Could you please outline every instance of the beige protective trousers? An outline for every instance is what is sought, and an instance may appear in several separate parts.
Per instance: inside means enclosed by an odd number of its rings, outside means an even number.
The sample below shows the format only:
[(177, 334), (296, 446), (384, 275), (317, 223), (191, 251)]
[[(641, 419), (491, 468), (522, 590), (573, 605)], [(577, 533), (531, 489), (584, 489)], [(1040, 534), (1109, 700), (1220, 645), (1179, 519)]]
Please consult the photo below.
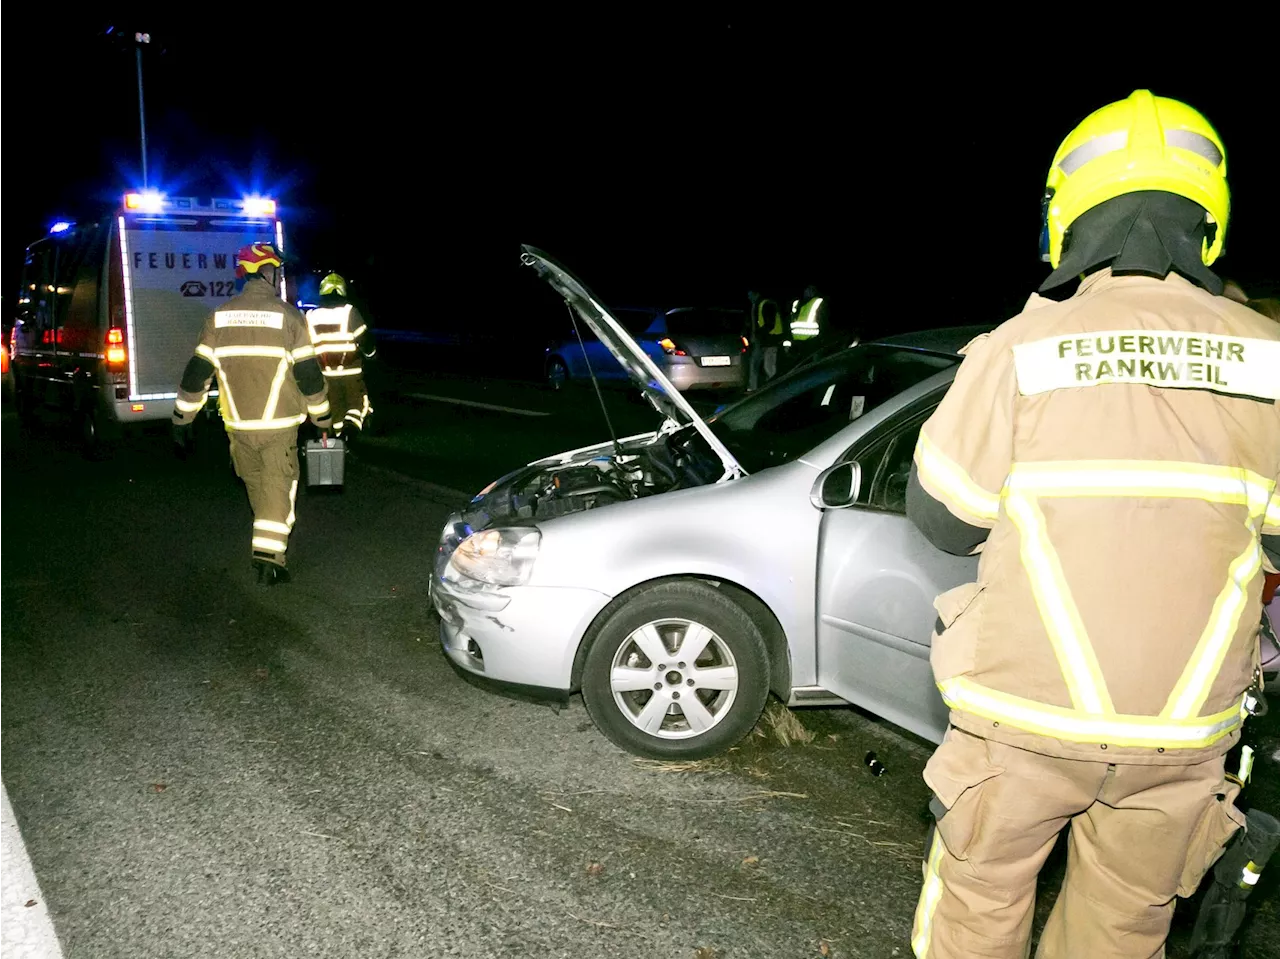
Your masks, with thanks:
[(344, 375), (337, 374), (325, 371), (325, 379), (335, 434), (341, 435), (344, 427), (348, 425), (358, 431), (362, 431), (365, 417), (371, 412), (362, 373), (349, 371)]
[(1029, 955), (1037, 877), (1062, 828), (1070, 824), (1066, 879), (1041, 936), (1037, 959), (1156, 959), (1163, 956), (1176, 896), (1191, 896), (1244, 817), (1232, 804), (1239, 787), (1224, 778), (1224, 757), (1193, 765), (1123, 765), (1055, 758), (976, 737), (952, 727), (926, 767), (925, 778), (947, 811), (938, 821), (924, 869), (924, 883), (912, 931), (912, 948), (917, 959), (1024, 959)]
[(232, 459), (237, 475), (244, 481), (254, 515), (252, 545), (253, 559), (285, 566), (289, 535), (295, 520), (295, 503), (300, 473), (297, 452), (297, 428), (260, 431), (228, 431)]

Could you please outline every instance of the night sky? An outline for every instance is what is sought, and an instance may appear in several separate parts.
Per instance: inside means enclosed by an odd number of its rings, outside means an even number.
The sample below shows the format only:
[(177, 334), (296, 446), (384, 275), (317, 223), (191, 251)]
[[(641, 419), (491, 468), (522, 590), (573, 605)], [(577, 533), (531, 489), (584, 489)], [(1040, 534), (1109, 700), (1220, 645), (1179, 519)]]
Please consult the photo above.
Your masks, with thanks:
[(24, 246), (57, 218), (73, 218), (141, 184), (133, 32), (150, 30), (143, 65), (150, 183), (173, 195), (235, 195), (254, 188), (278, 197), (297, 266), (342, 271), (371, 307), (376, 325), (444, 329), (477, 327), (540, 335), (548, 321), (548, 295), (517, 261), (522, 241), (551, 252), (615, 305), (742, 304), (753, 285), (788, 302), (815, 282), (838, 310), (871, 332), (1000, 320), (1017, 309), (1048, 269), (1037, 260), (1039, 201), (1047, 168), (1060, 139), (1090, 111), (1139, 87), (1186, 100), (1206, 114), (1225, 140), (1234, 201), (1226, 255), (1216, 267), (1254, 293), (1280, 292), (1279, 74), (1258, 59), (1265, 44), (1242, 44), (1238, 52), (1185, 31), (1126, 35), (1122, 27), (1028, 28), (1020, 39), (1010, 24), (942, 23), (907, 10), (899, 22), (720, 14), (625, 16), (541, 4), (511, 12), (475, 3), (463, 13), (361, 19), (358, 5), (301, 21), (295, 6), (239, 23), (225, 3), (138, 21), (5, 8), (4, 302), (12, 305)]

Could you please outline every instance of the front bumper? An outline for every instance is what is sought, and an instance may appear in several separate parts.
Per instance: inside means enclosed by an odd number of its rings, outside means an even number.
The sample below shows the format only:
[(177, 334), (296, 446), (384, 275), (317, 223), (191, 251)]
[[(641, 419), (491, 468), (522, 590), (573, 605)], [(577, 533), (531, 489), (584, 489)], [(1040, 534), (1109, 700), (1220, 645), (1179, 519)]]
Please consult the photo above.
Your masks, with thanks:
[(440, 639), (444, 653), (454, 665), (471, 674), (498, 683), (552, 690), (567, 694), (571, 690), (573, 665), (581, 636), (612, 597), (589, 589), (525, 586), (464, 590), (434, 575), (431, 584), (431, 601), (441, 620)]

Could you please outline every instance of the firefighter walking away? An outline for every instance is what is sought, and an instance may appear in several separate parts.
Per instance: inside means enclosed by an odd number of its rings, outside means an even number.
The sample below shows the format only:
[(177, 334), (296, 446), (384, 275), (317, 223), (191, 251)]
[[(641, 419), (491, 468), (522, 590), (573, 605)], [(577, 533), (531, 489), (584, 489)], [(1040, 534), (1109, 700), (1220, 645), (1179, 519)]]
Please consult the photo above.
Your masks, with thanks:
[(325, 385), (303, 314), (280, 298), (278, 282), (282, 259), (271, 245), (263, 243), (242, 247), (236, 258), (237, 276), (246, 280), (242, 291), (209, 314), (182, 378), (173, 415), (175, 427), (187, 430), (204, 405), (214, 376), (218, 383), (220, 409), (228, 434), (234, 468), (247, 487), (253, 514), (251, 557), (260, 582), (270, 585), (290, 580), (285, 557), (293, 524), (299, 475), (297, 429), (308, 417), (322, 431), (330, 429), (330, 408)]
[[(958, 556), (982, 551), (976, 581), (940, 595), (930, 663), (950, 712), (950, 729), (925, 768), (935, 817), (912, 934), (912, 950), (921, 959), (1023, 958), (1031, 936), (1037, 876), (1061, 829), (1069, 826), (1067, 875), (1039, 942), (1039, 959), (1153, 959), (1163, 954), (1176, 897), (1191, 895), (1246, 819), (1233, 803), (1241, 786), (1226, 775), (1225, 758), (1261, 697), (1258, 640), (1265, 553), (1280, 533), (1280, 327), (1223, 295), (1223, 281), (1209, 269), (1221, 252), (1230, 219), (1225, 150), (1212, 125), (1189, 105), (1140, 90), (1091, 114), (1061, 143), (1049, 171), (1043, 209), (1042, 252), (1054, 270), (1022, 313), (967, 345), (954, 384), (920, 432), (908, 489), (908, 515), (935, 545)], [(1176, 557), (1177, 579), (1150, 574), (1156, 558)]]
[(372, 411), (363, 374), (363, 361), (374, 357), (376, 350), (372, 334), (358, 308), (347, 299), (347, 286), (343, 277), (331, 272), (320, 281), (319, 304), (306, 314), (311, 339), (328, 386), (328, 396), (332, 408), (334, 432), (349, 444), (355, 436), (361, 434)]

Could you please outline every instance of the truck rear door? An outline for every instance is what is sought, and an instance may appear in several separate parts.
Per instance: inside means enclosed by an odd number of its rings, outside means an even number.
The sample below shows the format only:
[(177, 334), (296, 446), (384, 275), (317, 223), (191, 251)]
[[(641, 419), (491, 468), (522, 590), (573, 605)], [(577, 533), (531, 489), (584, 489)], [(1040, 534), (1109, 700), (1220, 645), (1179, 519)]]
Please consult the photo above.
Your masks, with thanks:
[[(240, 247), (252, 243), (282, 244), (282, 228), (274, 213), (274, 203), (260, 201), (258, 206), (249, 207), (247, 201), (216, 199), (202, 203), (196, 198), (149, 198), (130, 208), (129, 199), (119, 221), (122, 261), (126, 275), (125, 292), (130, 360), (130, 398), (133, 402), (174, 398), (183, 370), (193, 350), (206, 314), (237, 292), (234, 255)], [(155, 404), (158, 415), (169, 415), (167, 405)]]

